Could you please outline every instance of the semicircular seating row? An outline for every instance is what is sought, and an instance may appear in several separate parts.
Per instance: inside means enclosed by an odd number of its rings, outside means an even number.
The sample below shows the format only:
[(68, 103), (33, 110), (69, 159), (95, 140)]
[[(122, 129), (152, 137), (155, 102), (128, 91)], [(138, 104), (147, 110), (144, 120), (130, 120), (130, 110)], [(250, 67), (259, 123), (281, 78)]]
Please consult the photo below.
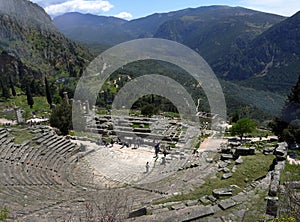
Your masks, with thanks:
[(41, 133), (34, 137), (32, 141), (26, 141), (21, 144), (15, 144), (7, 129), (0, 128), (0, 173), (1, 177), (0, 182), (0, 200), (7, 203), (12, 202), (18, 203), (24, 202), (24, 198), (31, 201), (44, 200), (53, 200), (53, 204), (57, 200), (61, 198), (67, 187), (72, 187), (72, 183), (69, 179), (69, 175), (70, 171), (75, 164), (78, 157), (79, 147), (63, 137), (57, 136), (54, 132), (46, 133)]

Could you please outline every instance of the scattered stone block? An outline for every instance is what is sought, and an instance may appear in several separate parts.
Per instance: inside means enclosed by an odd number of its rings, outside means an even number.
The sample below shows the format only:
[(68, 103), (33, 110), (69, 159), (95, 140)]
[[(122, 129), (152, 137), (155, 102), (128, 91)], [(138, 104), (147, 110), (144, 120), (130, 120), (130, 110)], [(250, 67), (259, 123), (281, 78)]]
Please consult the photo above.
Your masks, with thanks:
[(168, 202), (163, 204), (163, 207), (166, 207), (174, 205), (181, 203), (182, 202), (176, 201), (178, 202)]
[(286, 151), (286, 149), (284, 148), (278, 147), (280, 148), (276, 148), (275, 153), (275, 155), (280, 155), (281, 156), (285, 155)]
[(197, 205), (199, 201), (197, 200), (189, 200), (186, 202), (186, 206), (193, 206)]
[(221, 153), (230, 154), (231, 150), (231, 148), (227, 146), (226, 147), (222, 147), (221, 152)]
[(236, 165), (241, 164), (243, 163), (243, 160), (241, 156), (239, 156), (239, 158), (235, 160), (235, 164), (238, 164)]
[(214, 209), (210, 206), (190, 206), (192, 207), (187, 207), (183, 209), (181, 209), (177, 211), (164, 211), (158, 214), (154, 214), (140, 217), (136, 220), (141, 221), (158, 221), (156, 222), (165, 221), (194, 221), (204, 217), (206, 217), (214, 214)]
[(274, 154), (275, 155), (277, 160), (280, 161), (285, 161), (287, 156), (287, 147), (288, 147), (286, 143), (281, 143), (277, 145), (279, 146), (275, 149)]
[(231, 154), (221, 154), (221, 160), (226, 160), (233, 159), (233, 155)]
[(241, 143), (239, 142), (231, 142), (230, 141), (229, 146), (237, 147), (241, 145)]
[[(209, 216), (214, 214), (214, 211), (212, 207), (210, 206), (195, 206), (193, 207), (187, 208), (187, 209), (183, 214), (181, 220), (181, 221), (185, 222), (189, 221), (193, 221), (201, 218)], [(172, 221), (176, 221), (178, 220), (174, 220)]]
[(233, 166), (232, 171), (231, 169), (232, 173), (235, 173), (237, 169), (237, 166)]
[(212, 202), (216, 202), (218, 200), (212, 195), (210, 195), (206, 198)]
[(225, 173), (229, 173), (231, 171), (226, 167), (221, 170)]
[(163, 209), (163, 204), (158, 204), (160, 205), (151, 205), (147, 207), (147, 211), (151, 211), (161, 209)]
[(233, 174), (231, 173), (226, 173), (222, 175), (222, 179), (227, 179), (231, 177), (232, 177)]
[(269, 154), (273, 154), (273, 153), (275, 149), (275, 147), (266, 147), (265, 149), (264, 147), (263, 154), (268, 155)]
[(276, 138), (271, 137), (269, 140), (271, 142), (277, 142), (279, 140)]
[(225, 188), (215, 189), (211, 192), (213, 193), (214, 197), (218, 198), (224, 196), (232, 196), (232, 188), (228, 187)]
[(210, 204), (211, 202), (208, 198), (207, 196), (204, 196), (199, 199), (201, 203), (206, 204)]
[(249, 147), (246, 147), (240, 146), (236, 148), (234, 155), (237, 156), (253, 155), (255, 155), (255, 148), (253, 147), (247, 148)]
[(222, 161), (222, 163), (221, 161), (218, 165), (219, 168), (223, 168), (228, 166), (228, 163)]
[(218, 172), (223, 171), (223, 168), (218, 168), (217, 170)]
[(174, 210), (178, 210), (182, 209), (186, 207), (186, 205), (182, 203), (181, 203), (171, 206), (171, 209)]
[(147, 211), (145, 207), (142, 208), (129, 213), (129, 218), (139, 217), (147, 214)]
[(218, 204), (221, 209), (224, 210), (225, 210), (232, 207), (236, 205), (235, 201), (230, 198), (225, 200), (220, 201), (220, 203)]

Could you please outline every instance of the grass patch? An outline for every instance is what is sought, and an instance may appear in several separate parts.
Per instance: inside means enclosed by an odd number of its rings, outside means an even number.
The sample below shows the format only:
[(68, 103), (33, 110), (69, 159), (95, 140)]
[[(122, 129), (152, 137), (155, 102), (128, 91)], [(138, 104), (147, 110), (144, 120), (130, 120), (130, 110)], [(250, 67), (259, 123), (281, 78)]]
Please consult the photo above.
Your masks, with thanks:
[(99, 110), (98, 110), (95, 112), (99, 115), (107, 115), (107, 110), (103, 109)]
[(134, 128), (140, 128), (149, 129), (150, 127), (150, 125), (148, 124), (134, 124), (133, 123), (132, 128), (136, 129)]
[(274, 136), (274, 133), (268, 130), (256, 129), (250, 134), (249, 134), (250, 136), (255, 137), (260, 137), (258, 136), (266, 137), (267, 135), (270, 136)]
[(175, 148), (176, 146), (176, 144), (172, 143), (170, 144), (170, 148)]
[(179, 118), (180, 116), (180, 114), (179, 113), (169, 112), (164, 112), (164, 116), (168, 118), (173, 118), (171, 119), (175, 118)]
[(21, 129), (13, 128), (12, 132), (11, 133), (10, 132), (11, 136), (15, 137), (15, 141), (13, 141), (17, 144), (22, 144), (24, 142), (28, 140), (31, 141), (33, 137), (35, 136), (26, 129)]
[[(245, 134), (244, 136), (247, 138), (248, 137), (259, 137), (259, 136), (263, 137), (270, 136), (274, 136), (274, 133), (272, 131), (259, 129), (255, 129), (253, 132)], [(232, 132), (227, 132), (229, 131), (225, 132), (224, 136), (227, 137), (229, 137), (234, 136), (230, 133)]]
[(200, 146), (201, 142), (199, 141), (198, 141), (195, 146), (195, 149), (198, 149)]
[(300, 181), (300, 175), (299, 170), (300, 172), (300, 166), (298, 165), (292, 165), (287, 162), (285, 167), (282, 171), (281, 174), (280, 183), (283, 184), (284, 182), (291, 181)]
[(186, 132), (188, 128), (186, 127), (182, 127), (181, 131), (184, 132)]
[(132, 110), (132, 108), (129, 112), (130, 115), (135, 116), (140, 116), (141, 115), (141, 111), (139, 110)]
[[(34, 103), (33, 107), (31, 110), (27, 103), (27, 100), (26, 95), (21, 95), (19, 96), (13, 97), (9, 99), (5, 100), (4, 99), (1, 103), (6, 106), (11, 107), (17, 106), (24, 110), (25, 111), (25, 115), (27, 115), (31, 112), (36, 112), (37, 114), (37, 116), (48, 116), (50, 112), (50, 108), (45, 97), (33, 97)], [(15, 115), (5, 116), (4, 113), (2, 113), (3, 117), (10, 119), (15, 119)]]
[[(208, 178), (204, 179), (205, 183), (201, 186), (197, 187), (191, 192), (187, 194), (178, 195), (162, 201), (156, 204), (177, 201), (191, 200), (198, 199), (205, 195), (212, 195), (212, 190), (226, 187), (230, 185), (237, 185), (242, 189), (251, 184), (255, 180), (261, 177), (266, 175), (269, 170), (271, 164), (272, 164), (274, 157), (273, 155), (268, 155), (258, 154), (251, 156), (242, 156), (244, 163), (238, 166), (236, 171), (231, 178), (225, 180), (221, 179), (222, 173), (217, 173), (217, 178)], [(242, 190), (237, 189), (232, 193), (235, 195)], [(229, 165), (229, 169), (233, 167), (234, 163)]]
[(244, 146), (249, 148), (250, 147), (254, 147), (258, 150), (263, 150), (264, 148), (271, 147), (276, 147), (278, 143), (279, 142), (271, 142), (264, 140), (260, 141), (254, 142), (249, 142), (243, 145)]

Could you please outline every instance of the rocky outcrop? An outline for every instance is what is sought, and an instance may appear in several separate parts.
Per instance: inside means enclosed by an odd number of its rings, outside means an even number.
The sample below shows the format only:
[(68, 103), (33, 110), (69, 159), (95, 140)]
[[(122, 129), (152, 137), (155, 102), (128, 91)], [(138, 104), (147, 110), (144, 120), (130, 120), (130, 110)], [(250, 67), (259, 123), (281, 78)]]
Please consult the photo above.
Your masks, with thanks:
[(2, 78), (2, 84), (9, 88), (9, 82), (3, 77), (10, 79), (14, 84), (19, 83), (18, 79), (25, 77), (28, 79), (42, 79), (45, 73), (60, 74), (63, 72), (68, 73), (72, 76), (79, 76), (83, 71), (86, 64), (92, 58), (87, 51), (73, 42), (69, 40), (57, 31), (50, 18), (41, 7), (27, 0), (0, 0), (0, 52), (6, 52), (0, 55), (2, 61), (7, 53), (15, 60), (4, 64), (10, 69), (1, 69), (0, 78)]

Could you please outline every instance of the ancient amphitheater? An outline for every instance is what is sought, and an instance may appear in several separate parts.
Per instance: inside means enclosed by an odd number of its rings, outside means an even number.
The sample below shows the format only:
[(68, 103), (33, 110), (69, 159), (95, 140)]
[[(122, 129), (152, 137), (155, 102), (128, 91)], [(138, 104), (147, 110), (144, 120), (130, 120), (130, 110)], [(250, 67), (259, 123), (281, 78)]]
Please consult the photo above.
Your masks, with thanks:
[[(182, 132), (176, 144), (176, 148), (169, 150), (165, 159), (162, 153), (158, 153), (158, 158), (153, 158), (154, 154), (153, 146), (146, 143), (135, 149), (131, 147), (122, 147), (122, 143), (116, 143), (111, 146), (100, 145), (91, 139), (85, 138), (62, 137), (55, 134), (53, 130), (46, 126), (39, 126), (26, 128), (33, 138), (19, 144), (15, 143), (13, 129), (0, 128), (0, 163), (1, 167), (0, 194), (0, 205), (9, 207), (9, 221), (126, 221), (220, 221), (225, 220), (242, 221), (247, 208), (257, 197), (257, 192), (263, 192), (268, 189), (271, 179), (271, 174), (253, 182), (242, 190), (234, 184), (219, 191), (214, 190), (212, 195), (195, 200), (175, 201), (165, 201), (166, 199), (182, 194), (187, 194), (205, 182), (206, 178), (216, 177), (216, 173), (225, 169), (230, 162), (223, 153), (223, 159), (216, 155), (221, 141), (214, 140), (215, 144), (206, 140), (202, 144), (197, 153), (189, 148), (193, 146), (195, 130), (190, 126)], [(150, 164), (149, 173), (145, 172), (145, 162)], [(169, 134), (175, 136), (174, 132)]]

